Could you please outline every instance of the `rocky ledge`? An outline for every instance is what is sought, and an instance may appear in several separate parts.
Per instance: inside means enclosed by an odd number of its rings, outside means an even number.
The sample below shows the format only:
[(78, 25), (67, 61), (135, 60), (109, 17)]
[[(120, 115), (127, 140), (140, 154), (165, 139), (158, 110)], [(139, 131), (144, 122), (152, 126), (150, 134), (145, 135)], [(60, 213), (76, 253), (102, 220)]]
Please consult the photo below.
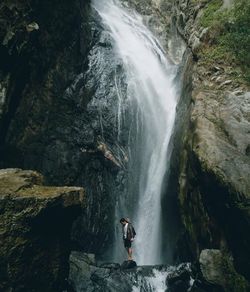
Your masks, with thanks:
[(125, 261), (122, 265), (115, 263), (105, 263), (96, 261), (94, 254), (88, 254), (77, 251), (71, 252), (70, 259), (70, 266), (69, 281), (72, 291), (81, 292), (132, 292), (153, 292), (151, 291), (166, 292), (230, 292), (228, 291), (238, 292), (249, 291), (250, 286), (244, 278), (236, 272), (233, 266), (232, 259), (227, 255), (222, 253), (218, 250), (207, 249), (202, 251), (199, 260), (196, 264), (183, 263), (178, 266), (159, 265), (151, 266), (136, 266), (135, 262), (131, 261), (129, 267)]
[(68, 259), (70, 251), (70, 237), (71, 225), (80, 212), (84, 204), (84, 193), (82, 188), (76, 187), (49, 187), (42, 184), (43, 178), (39, 173), (32, 171), (26, 171), (18, 169), (5, 169), (0, 171), (0, 240), (1, 244), (0, 253), (0, 291), (62, 291), (64, 288), (64, 280), (68, 273)]
[(191, 284), (192, 284), (190, 264), (182, 264), (177, 267), (166, 266), (162, 265), (150, 266), (138, 266), (138, 268), (133, 260), (131, 265), (127, 265), (128, 262), (125, 262), (121, 265), (117, 263), (105, 263), (96, 261), (94, 254), (88, 254), (77, 251), (73, 251), (70, 256), (70, 265), (69, 282), (73, 291), (80, 292), (114, 292), (121, 291), (119, 292), (162, 291), (187, 291)]

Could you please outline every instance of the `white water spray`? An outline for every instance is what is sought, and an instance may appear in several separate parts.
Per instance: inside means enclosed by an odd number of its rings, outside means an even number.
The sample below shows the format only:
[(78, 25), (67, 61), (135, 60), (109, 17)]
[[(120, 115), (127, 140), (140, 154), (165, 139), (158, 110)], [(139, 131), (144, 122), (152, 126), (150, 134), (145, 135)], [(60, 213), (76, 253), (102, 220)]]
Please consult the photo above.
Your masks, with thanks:
[[(132, 139), (129, 143), (129, 147), (134, 147), (141, 148), (136, 158), (138, 166), (133, 170), (139, 172), (139, 178), (135, 189), (139, 190), (139, 194), (131, 194), (138, 198), (134, 214), (130, 214), (137, 232), (135, 244), (135, 259), (140, 265), (149, 264), (157, 264), (162, 262), (161, 255), (161, 199), (164, 177), (166, 173), (168, 165), (168, 148), (174, 125), (177, 100), (173, 84), (173, 80), (175, 76), (175, 70), (174, 66), (170, 64), (165, 55), (164, 51), (155, 37), (144, 24), (142, 17), (135, 12), (126, 8), (122, 7), (119, 1), (111, 0), (94, 0), (93, 5), (101, 17), (114, 42), (114, 52), (122, 61), (126, 77), (127, 87), (127, 94), (126, 98), (131, 101), (131, 105), (136, 104), (138, 111), (138, 121), (132, 125), (138, 129), (133, 129), (138, 135), (137, 139)], [(117, 97), (119, 100), (118, 117), (121, 117), (121, 95), (117, 87)], [(124, 210), (125, 206), (118, 206), (117, 214), (122, 213), (118, 210)], [(118, 121), (119, 133), (122, 124)], [(140, 146), (135, 145), (139, 140)], [(131, 177), (136, 174), (132, 172)], [(127, 214), (121, 214), (123, 217)]]

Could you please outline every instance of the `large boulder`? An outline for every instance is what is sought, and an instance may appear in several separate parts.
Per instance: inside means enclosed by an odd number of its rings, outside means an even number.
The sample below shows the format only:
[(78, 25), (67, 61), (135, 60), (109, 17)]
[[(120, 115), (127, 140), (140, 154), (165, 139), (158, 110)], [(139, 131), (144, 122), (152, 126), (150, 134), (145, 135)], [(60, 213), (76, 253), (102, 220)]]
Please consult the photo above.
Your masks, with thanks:
[(0, 249), (0, 291), (61, 291), (65, 285), (64, 280), (67, 276), (68, 272), (68, 259), (70, 251), (70, 236), (71, 226), (74, 220), (80, 213), (84, 204), (84, 193), (82, 188), (76, 187), (49, 187), (42, 185), (43, 178), (38, 172), (16, 169), (5, 169), (0, 171), (0, 240), (1, 244)]
[[(75, 291), (80, 292), (86, 292), (95, 291), (96, 286), (103, 286), (100, 279), (104, 279), (103, 280), (109, 276), (111, 269), (103, 267), (97, 267), (95, 257), (93, 254), (87, 254), (80, 252), (76, 251), (72, 251), (70, 255), (69, 264), (70, 262), (69, 282)], [(96, 284), (96, 280), (98, 284)]]
[(245, 278), (238, 274), (235, 270), (232, 260), (228, 255), (224, 254), (219, 250), (213, 249), (207, 249), (202, 251), (199, 259), (201, 272), (205, 280), (209, 283), (223, 287), (224, 291), (245, 292), (249, 291), (250, 287), (249, 283), (247, 282)]

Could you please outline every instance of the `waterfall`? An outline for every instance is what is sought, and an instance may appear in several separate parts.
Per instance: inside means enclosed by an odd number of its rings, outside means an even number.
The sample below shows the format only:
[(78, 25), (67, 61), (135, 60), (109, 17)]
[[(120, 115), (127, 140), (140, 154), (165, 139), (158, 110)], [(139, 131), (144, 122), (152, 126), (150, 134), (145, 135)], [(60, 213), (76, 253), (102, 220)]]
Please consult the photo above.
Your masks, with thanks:
[[(145, 25), (142, 17), (132, 9), (126, 8), (120, 1), (112, 0), (93, 0), (93, 7), (98, 13), (105, 29), (112, 40), (113, 58), (119, 59), (124, 72), (125, 80), (124, 84), (117, 82), (118, 77), (114, 76), (115, 89), (117, 100), (117, 121), (118, 143), (123, 130), (124, 110), (130, 114), (125, 117), (130, 116), (127, 146), (128, 155), (127, 174), (127, 194), (117, 200), (116, 207), (117, 220), (125, 215), (130, 217), (136, 229), (137, 235), (134, 243), (135, 259), (141, 265), (162, 263), (161, 253), (162, 217), (161, 199), (164, 192), (164, 181), (169, 163), (169, 145), (174, 125), (177, 101), (175, 90), (173, 82), (176, 73), (176, 69), (167, 58), (165, 53), (158, 40)], [(115, 258), (119, 259), (120, 246), (116, 252)], [(117, 238), (121, 241), (120, 233)]]

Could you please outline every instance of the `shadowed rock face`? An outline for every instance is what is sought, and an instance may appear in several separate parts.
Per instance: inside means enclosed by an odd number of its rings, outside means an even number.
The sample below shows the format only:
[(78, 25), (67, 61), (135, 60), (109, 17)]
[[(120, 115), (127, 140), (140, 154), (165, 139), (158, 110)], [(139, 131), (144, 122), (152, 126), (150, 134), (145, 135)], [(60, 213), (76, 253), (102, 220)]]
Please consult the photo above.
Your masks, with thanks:
[(70, 251), (70, 232), (73, 221), (79, 216), (84, 205), (84, 193), (82, 188), (72, 187), (49, 187), (42, 185), (43, 178), (39, 173), (32, 171), (23, 171), (19, 169), (4, 169), (0, 171), (0, 239), (1, 243), (0, 254), (0, 291), (7, 291), (12, 288), (15, 291), (61, 291), (65, 286), (64, 280), (68, 274), (68, 259)]
[[(88, 48), (90, 44), (90, 34), (87, 24), (88, 1), (82, 0), (68, 1), (26, 1), (22, 4), (14, 0), (3, 0), (0, 6), (0, 57), (0, 94), (1, 98), (0, 107), (0, 128), (1, 138), (0, 143), (1, 167), (21, 167), (27, 169), (34, 169), (42, 171), (46, 178), (52, 182), (63, 185), (71, 183), (71, 176), (67, 170), (72, 161), (79, 160), (80, 150), (67, 159), (67, 149), (77, 142), (71, 140), (72, 144), (68, 145), (69, 141), (64, 139), (73, 129), (68, 127), (72, 122), (69, 116), (73, 115), (69, 105), (62, 102), (62, 95), (66, 88), (86, 66), (86, 57)], [(59, 177), (57, 169), (61, 169)]]
[[(48, 113), (50, 108), (55, 106), (56, 99), (68, 83), (84, 64), (83, 56), (85, 55), (88, 45), (88, 37), (85, 31), (86, 27), (81, 25), (85, 12), (85, 1), (49, 1), (26, 1), (22, 3), (14, 0), (3, 0), (0, 5), (0, 82), (1, 99), (0, 104), (0, 114), (1, 148), (7, 160), (20, 165), (27, 156), (26, 149), (29, 153), (34, 149), (41, 154), (41, 144), (44, 139), (44, 128), (49, 118)], [(34, 140), (28, 148), (25, 147), (26, 138)], [(16, 123), (19, 123), (19, 134), (15, 132)], [(79, 37), (82, 30), (85, 36), (84, 41)], [(8, 137), (9, 129), (12, 129), (12, 138)], [(21, 131), (24, 139), (20, 143), (20, 135)], [(39, 131), (40, 138), (36, 137)], [(14, 154), (13, 161), (10, 157)]]
[[(13, 0), (1, 1), (0, 8), (0, 37), (1, 60), (0, 65), (0, 104), (1, 109), (0, 120), (0, 162), (1, 167), (15, 167), (38, 170), (43, 174), (47, 183), (53, 185), (74, 185), (83, 186), (88, 194), (86, 218), (79, 219), (73, 236), (82, 248), (97, 252), (103, 245), (107, 235), (107, 231), (113, 223), (110, 215), (113, 211), (113, 204), (111, 190), (117, 179), (119, 185), (123, 175), (117, 178), (117, 166), (111, 160), (106, 158), (104, 153), (98, 149), (100, 142), (97, 137), (101, 135), (99, 109), (103, 99), (94, 101), (92, 107), (87, 111), (87, 104), (93, 98), (96, 87), (100, 80), (95, 73), (88, 80), (84, 73), (88, 70), (88, 53), (95, 43), (99, 41), (100, 29), (97, 24), (98, 19), (93, 20), (92, 11), (87, 0), (63, 1), (27, 1), (22, 4)], [(103, 124), (108, 124), (106, 131), (109, 135), (113, 132), (114, 115), (108, 111), (112, 106), (106, 105)], [(100, 51), (96, 48), (93, 52), (93, 60), (97, 59)], [(101, 88), (101, 94), (105, 97), (107, 93)], [(103, 51), (108, 50), (103, 43)]]

